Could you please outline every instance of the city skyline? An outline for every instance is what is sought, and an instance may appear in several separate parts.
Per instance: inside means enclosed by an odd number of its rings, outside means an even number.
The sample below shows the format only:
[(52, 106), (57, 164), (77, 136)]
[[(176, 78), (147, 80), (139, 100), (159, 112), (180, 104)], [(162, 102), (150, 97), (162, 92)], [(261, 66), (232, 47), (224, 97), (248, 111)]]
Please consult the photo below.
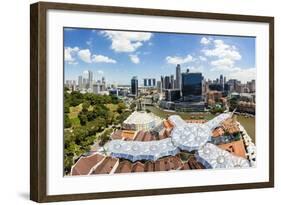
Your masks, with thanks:
[(192, 72), (202, 72), (205, 79), (217, 79), (221, 74), (229, 79), (237, 79), (243, 83), (255, 79), (255, 38), (249, 37), (238, 37), (207, 35), (159, 33), (113, 31), (105, 30), (81, 29), (72, 29), (64, 28), (64, 50), (65, 80), (74, 80), (78, 81), (78, 76), (85, 70), (89, 70), (93, 72), (93, 80), (99, 80), (104, 76), (109, 83), (125, 84), (129, 86), (132, 76), (138, 76), (139, 79), (150, 78), (154, 78), (158, 81), (161, 75), (176, 75), (176, 65), (181, 63), (181, 73), (188, 69)]

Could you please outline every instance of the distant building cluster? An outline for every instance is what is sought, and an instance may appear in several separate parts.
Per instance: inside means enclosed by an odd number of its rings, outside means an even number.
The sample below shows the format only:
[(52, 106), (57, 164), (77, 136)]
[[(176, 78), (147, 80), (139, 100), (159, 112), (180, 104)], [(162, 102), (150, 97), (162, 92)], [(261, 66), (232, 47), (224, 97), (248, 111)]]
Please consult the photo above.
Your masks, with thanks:
[(143, 85), (140, 81), (137, 76), (132, 76), (131, 80), (129, 85), (107, 84), (104, 77), (99, 80), (94, 80), (92, 71), (88, 70), (84, 71), (82, 75), (78, 76), (78, 81), (74, 80), (65, 80), (65, 86), (71, 91), (79, 91), (85, 93), (103, 94), (135, 99), (141, 98), (144, 104), (151, 105), (156, 104), (163, 109), (172, 110), (183, 112), (202, 112), (207, 108), (218, 106), (227, 107), (228, 101), (231, 98), (236, 98), (238, 102), (237, 107), (236, 105), (237, 112), (255, 114), (255, 92), (256, 90), (255, 79), (242, 84), (238, 79), (228, 79), (221, 74), (216, 80), (205, 79), (201, 72), (191, 72), (188, 68), (183, 73), (180, 65), (178, 64), (175, 69), (175, 75), (160, 76), (159, 79), (148, 77), (143, 79)]

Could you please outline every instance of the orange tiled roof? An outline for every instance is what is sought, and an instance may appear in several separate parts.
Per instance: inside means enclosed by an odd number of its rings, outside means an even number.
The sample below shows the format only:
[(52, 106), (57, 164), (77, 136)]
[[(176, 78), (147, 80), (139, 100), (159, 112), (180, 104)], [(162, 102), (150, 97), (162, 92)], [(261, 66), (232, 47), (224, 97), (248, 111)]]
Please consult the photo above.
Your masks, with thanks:
[(212, 131), (212, 137), (220, 137), (221, 136), (225, 133), (222, 127), (219, 127), (217, 128)]
[(246, 158), (246, 152), (244, 144), (241, 138), (239, 141), (234, 141), (230, 143), (218, 145), (218, 147), (219, 147), (237, 156)]
[(85, 175), (89, 174), (90, 170), (101, 161), (106, 157), (97, 153), (90, 156), (85, 157), (81, 157), (72, 167), (70, 176), (71, 175)]
[(114, 172), (114, 170), (113, 170), (116, 166), (119, 161), (119, 159), (117, 158), (115, 158), (107, 156), (92, 172), (91, 174), (108, 174), (112, 172)]

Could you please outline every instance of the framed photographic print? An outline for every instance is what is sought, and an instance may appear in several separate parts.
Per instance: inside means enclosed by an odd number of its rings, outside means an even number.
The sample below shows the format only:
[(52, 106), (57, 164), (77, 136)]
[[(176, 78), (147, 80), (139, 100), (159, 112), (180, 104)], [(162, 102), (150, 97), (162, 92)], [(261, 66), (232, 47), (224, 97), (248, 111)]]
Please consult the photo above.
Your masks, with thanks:
[(154, 195), (274, 187), (274, 17), (179, 11), (40, 2), (31, 5), (30, 28), (31, 96), (30, 101), (31, 137), (30, 194), (31, 200), (43, 202)]

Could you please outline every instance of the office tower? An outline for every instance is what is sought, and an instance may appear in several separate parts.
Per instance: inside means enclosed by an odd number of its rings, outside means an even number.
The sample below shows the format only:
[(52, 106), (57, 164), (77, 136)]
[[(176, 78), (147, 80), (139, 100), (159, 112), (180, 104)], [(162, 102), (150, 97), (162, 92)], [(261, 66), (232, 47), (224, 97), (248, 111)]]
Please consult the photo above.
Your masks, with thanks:
[(90, 88), (92, 88), (93, 82), (93, 72), (92, 71), (88, 71), (89, 73), (88, 79), (89, 87)]
[(156, 79), (154, 78), (145, 78), (144, 81), (144, 87), (156, 87)]
[(133, 78), (131, 80), (131, 94), (136, 95), (134, 96), (138, 96), (138, 81), (137, 76), (133, 76)]
[(78, 86), (80, 90), (83, 88), (83, 76), (79, 75), (81, 76), (78, 76)]
[(165, 89), (165, 85), (164, 76), (161, 76), (161, 82), (162, 90)]
[(149, 80), (145, 79), (144, 80), (144, 87), (147, 87), (148, 86), (148, 82), (147, 81)]
[(176, 84), (175, 88), (180, 89), (181, 89), (181, 68), (179, 64), (176, 66)]
[(179, 89), (169, 89), (165, 91), (165, 100), (168, 101), (174, 101), (179, 100), (181, 96), (180, 93), (181, 93)]
[(157, 91), (160, 93), (162, 93), (162, 82), (161, 81), (157, 81)]
[(93, 80), (93, 72), (89, 70), (85, 70), (83, 73), (83, 87), (86, 88), (91, 88), (92, 90)]
[(202, 82), (203, 78), (202, 73), (189, 73), (189, 71), (188, 69), (186, 73), (182, 73), (182, 92), (183, 100), (186, 101), (201, 101), (202, 97)]
[(171, 75), (170, 79), (170, 83), (171, 83), (170, 89), (174, 89), (174, 75)]
[(223, 75), (221, 73), (220, 78), (219, 84), (220, 83), (222, 86), (223, 84)]
[(171, 87), (170, 76), (165, 76), (164, 81), (165, 86), (164, 89), (171, 89)]
[(151, 87), (152, 85), (151, 81), (153, 80), (149, 79), (148, 80), (148, 86)]

